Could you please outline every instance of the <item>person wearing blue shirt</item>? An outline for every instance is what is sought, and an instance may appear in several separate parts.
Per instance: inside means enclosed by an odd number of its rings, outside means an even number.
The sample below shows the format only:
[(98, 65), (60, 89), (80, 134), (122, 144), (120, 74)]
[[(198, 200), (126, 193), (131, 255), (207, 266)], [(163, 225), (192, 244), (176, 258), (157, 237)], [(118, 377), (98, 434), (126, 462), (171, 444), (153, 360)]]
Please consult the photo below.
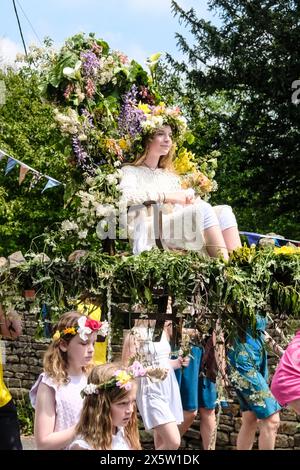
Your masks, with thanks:
[(275, 440), (280, 420), (279, 416), (280, 406), (271, 393), (268, 383), (268, 378), (267, 355), (265, 347), (265, 340), (264, 336), (267, 323), (266, 317), (256, 314), (256, 333), (246, 330), (245, 341), (235, 338), (228, 352), (229, 368), (229, 378), (235, 390), (240, 403), (242, 414), (242, 425), (239, 432), (237, 440), (237, 450), (251, 450), (254, 442), (257, 427), (259, 427), (259, 432), (258, 446), (260, 450), (273, 450), (275, 446)]

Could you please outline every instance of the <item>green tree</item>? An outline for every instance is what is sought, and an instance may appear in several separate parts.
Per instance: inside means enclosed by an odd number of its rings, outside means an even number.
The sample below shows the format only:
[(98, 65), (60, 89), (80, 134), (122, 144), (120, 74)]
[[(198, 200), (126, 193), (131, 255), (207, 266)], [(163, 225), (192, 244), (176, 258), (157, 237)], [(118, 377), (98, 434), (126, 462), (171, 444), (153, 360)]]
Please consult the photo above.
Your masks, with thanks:
[[(0, 73), (0, 80), (4, 80), (6, 91), (6, 101), (0, 108), (0, 148), (12, 156), (41, 172), (57, 179), (62, 182), (66, 182), (67, 178), (66, 173), (67, 157), (70, 149), (66, 146), (61, 134), (54, 123), (53, 114), (53, 108), (41, 100), (40, 95), (38, 73), (32, 69), (25, 67), (18, 70), (9, 69)], [(6, 256), (17, 250), (28, 251), (32, 239), (43, 234), (46, 228), (51, 226), (63, 218), (64, 194), (63, 185), (40, 194), (47, 180), (43, 179), (35, 187), (30, 190), (30, 184), (32, 177), (32, 173), (27, 173), (25, 180), (21, 186), (18, 185), (18, 171), (16, 167), (5, 177), (4, 172), (7, 159), (3, 158), (0, 164), (0, 255)], [(37, 243), (38, 249), (43, 249), (41, 238)]]
[(219, 183), (218, 201), (231, 203), (237, 210), (240, 225), (243, 229), (278, 232), (290, 237), (299, 237), (299, 222), (300, 202), (297, 195), (299, 184), (299, 135), (300, 107), (292, 101), (294, 81), (300, 78), (300, 60), (294, 49), (300, 38), (300, 3), (295, 1), (278, 0), (209, 0), (209, 7), (218, 13), (221, 20), (220, 27), (198, 18), (194, 10), (184, 11), (176, 2), (172, 1), (173, 11), (192, 33), (194, 40), (191, 44), (181, 34), (177, 34), (178, 44), (187, 60), (179, 64), (170, 58), (170, 62), (176, 71), (186, 75), (186, 95), (192, 97), (199, 92), (208, 96), (222, 94), (229, 105), (230, 112), (217, 112), (220, 124), (219, 147), (221, 154), (217, 179)]

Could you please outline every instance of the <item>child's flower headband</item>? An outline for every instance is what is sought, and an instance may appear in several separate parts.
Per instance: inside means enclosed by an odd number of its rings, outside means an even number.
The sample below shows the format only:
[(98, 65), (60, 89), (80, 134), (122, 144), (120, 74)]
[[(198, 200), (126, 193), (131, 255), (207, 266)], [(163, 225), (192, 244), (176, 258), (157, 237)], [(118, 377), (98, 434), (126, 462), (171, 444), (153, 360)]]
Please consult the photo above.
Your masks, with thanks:
[(89, 383), (81, 392), (82, 399), (83, 397), (94, 394), (99, 394), (99, 390), (108, 390), (117, 387), (121, 389), (123, 388), (128, 391), (132, 389), (132, 382), (135, 378), (147, 376), (152, 380), (164, 380), (167, 375), (167, 370), (159, 368), (154, 369), (152, 368), (144, 368), (142, 364), (138, 361), (134, 361), (132, 365), (125, 369), (121, 369), (116, 371), (111, 379), (106, 381), (99, 384)]
[(106, 321), (103, 322), (97, 321), (83, 315), (78, 320), (78, 326), (69, 327), (65, 328), (61, 331), (57, 330), (52, 338), (55, 342), (56, 341), (65, 336), (70, 335), (74, 335), (78, 334), (83, 341), (87, 341), (88, 335), (95, 331), (96, 331), (102, 336), (107, 336), (108, 332), (108, 322)]

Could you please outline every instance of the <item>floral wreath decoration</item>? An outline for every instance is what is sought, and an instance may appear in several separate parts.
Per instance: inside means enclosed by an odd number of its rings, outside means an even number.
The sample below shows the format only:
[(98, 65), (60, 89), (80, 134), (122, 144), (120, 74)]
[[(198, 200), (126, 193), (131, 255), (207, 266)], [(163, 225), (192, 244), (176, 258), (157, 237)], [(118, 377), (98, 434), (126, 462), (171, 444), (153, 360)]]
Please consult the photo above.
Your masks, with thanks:
[(97, 384), (89, 383), (81, 392), (82, 399), (87, 396), (95, 394), (99, 394), (99, 390), (110, 390), (116, 387), (123, 389), (127, 391), (131, 390), (133, 381), (137, 378), (142, 377), (147, 377), (152, 381), (156, 381), (163, 380), (167, 377), (168, 369), (157, 367), (149, 367), (145, 368), (139, 361), (134, 361), (131, 366), (126, 368), (115, 371), (114, 375), (111, 379), (101, 383)]
[(87, 341), (88, 335), (93, 332), (97, 331), (101, 336), (106, 337), (108, 333), (109, 326), (107, 321), (102, 321), (104, 322), (94, 320), (88, 317), (83, 315), (78, 320), (78, 326), (69, 327), (65, 328), (61, 331), (57, 330), (56, 331), (52, 338), (55, 342), (62, 338), (69, 335), (74, 335), (78, 334), (83, 341)]
[(187, 133), (187, 122), (178, 106), (168, 107), (163, 101), (156, 105), (152, 104), (147, 94), (148, 103), (142, 102), (138, 88), (134, 84), (129, 91), (123, 97), (123, 101), (118, 120), (118, 130), (121, 137), (120, 143), (123, 151), (135, 156), (143, 151), (143, 146), (145, 139), (153, 134), (158, 129), (165, 125), (170, 125), (173, 132), (173, 138), (178, 142), (184, 141)]

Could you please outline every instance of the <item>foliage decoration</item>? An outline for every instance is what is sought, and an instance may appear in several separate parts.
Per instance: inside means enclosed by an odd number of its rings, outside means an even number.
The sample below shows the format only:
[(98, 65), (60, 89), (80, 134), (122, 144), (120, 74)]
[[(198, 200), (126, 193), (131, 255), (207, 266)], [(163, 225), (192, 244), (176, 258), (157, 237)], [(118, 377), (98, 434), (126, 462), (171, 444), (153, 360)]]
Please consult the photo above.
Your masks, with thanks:
[(52, 308), (53, 321), (62, 311), (74, 307), (83, 296), (96, 297), (102, 305), (106, 305), (108, 288), (111, 288), (112, 304), (123, 302), (131, 305), (138, 304), (143, 305), (146, 313), (152, 311), (154, 295), (171, 295), (178, 309), (178, 315), (182, 315), (193, 299), (195, 307), (195, 315), (201, 319), (204, 315), (213, 325), (217, 318), (221, 318), (222, 326), (227, 333), (243, 335), (247, 328), (255, 327), (255, 315), (258, 310), (264, 314), (279, 314), (297, 318), (300, 313), (300, 255), (299, 249), (289, 254), (275, 252), (273, 247), (258, 248), (245, 246), (235, 251), (228, 262), (218, 259), (204, 258), (193, 252), (185, 254), (153, 250), (137, 256), (109, 256), (103, 253), (88, 252), (73, 263), (60, 258), (44, 262), (42, 257), (29, 259), (13, 269), (7, 265), (1, 268), (0, 279), (0, 302), (7, 306), (15, 307), (25, 287), (30, 283), (36, 290), (35, 309), (44, 302)]

